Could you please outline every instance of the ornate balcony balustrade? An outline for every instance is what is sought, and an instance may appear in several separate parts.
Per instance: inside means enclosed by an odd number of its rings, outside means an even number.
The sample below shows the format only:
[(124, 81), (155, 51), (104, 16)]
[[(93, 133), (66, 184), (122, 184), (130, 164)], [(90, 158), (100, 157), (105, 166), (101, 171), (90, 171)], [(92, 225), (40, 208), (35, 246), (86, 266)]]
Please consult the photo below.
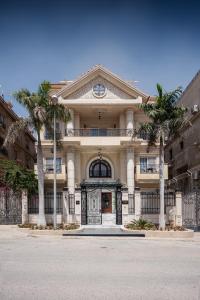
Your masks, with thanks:
[[(130, 129), (110, 128), (82, 128), (78, 129), (66, 129), (64, 135), (64, 136), (69, 137), (73, 137), (71, 136), (78, 137), (115, 137), (119, 136), (124, 137), (128, 136), (131, 137), (136, 137), (143, 140), (148, 140), (148, 134), (144, 132), (137, 132), (136, 130)], [(44, 136), (45, 140), (53, 140), (53, 133), (49, 132), (45, 132)], [(58, 140), (62, 140), (63, 136), (61, 132), (56, 132), (56, 139)]]
[(134, 130), (128, 129), (110, 128), (81, 128), (79, 129), (69, 129), (65, 131), (65, 136), (71, 136), (90, 137), (94, 137), (119, 136), (135, 136), (136, 132)]

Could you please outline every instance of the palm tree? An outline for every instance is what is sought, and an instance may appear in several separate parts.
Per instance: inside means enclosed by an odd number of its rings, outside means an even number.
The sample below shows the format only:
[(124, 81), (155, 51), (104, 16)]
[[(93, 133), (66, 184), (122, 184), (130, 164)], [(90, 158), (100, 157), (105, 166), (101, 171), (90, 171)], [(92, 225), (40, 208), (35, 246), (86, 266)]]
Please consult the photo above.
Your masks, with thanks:
[(37, 93), (32, 93), (26, 89), (22, 89), (14, 93), (14, 96), (17, 101), (25, 107), (28, 112), (29, 116), (26, 118), (22, 118), (18, 121), (12, 124), (9, 128), (7, 136), (5, 140), (4, 145), (5, 146), (9, 143), (14, 143), (18, 135), (21, 130), (25, 130), (31, 128), (36, 132), (37, 136), (37, 159), (38, 181), (39, 210), (38, 221), (38, 225), (46, 225), (45, 215), (44, 208), (44, 177), (43, 158), (43, 154), (41, 140), (41, 130), (44, 126), (48, 128), (52, 128), (53, 117), (55, 112), (56, 120), (67, 122), (70, 117), (69, 111), (64, 105), (60, 104), (52, 105), (50, 100), (51, 100), (49, 93), (51, 87), (49, 81), (43, 81), (39, 86)]
[(154, 101), (149, 102), (150, 98), (144, 103), (139, 106), (149, 118), (150, 122), (142, 124), (140, 128), (140, 131), (147, 133), (149, 141), (149, 146), (155, 146), (158, 141), (159, 143), (159, 167), (160, 189), (160, 208), (159, 225), (160, 229), (165, 230), (164, 201), (164, 145), (166, 140), (178, 133), (178, 130), (183, 126), (184, 118), (185, 108), (180, 106), (176, 106), (176, 102), (182, 93), (182, 91), (180, 87), (170, 92), (165, 92), (160, 84), (157, 84), (157, 95)]

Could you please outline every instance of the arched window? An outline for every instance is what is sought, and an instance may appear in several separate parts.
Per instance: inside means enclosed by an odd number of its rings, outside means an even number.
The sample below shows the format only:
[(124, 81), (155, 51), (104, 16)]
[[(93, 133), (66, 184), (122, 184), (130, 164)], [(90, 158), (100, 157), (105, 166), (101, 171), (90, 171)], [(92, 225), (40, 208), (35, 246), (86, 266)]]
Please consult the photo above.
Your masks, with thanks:
[(90, 166), (89, 171), (89, 177), (92, 178), (100, 178), (98, 177), (110, 178), (111, 176), (111, 167), (109, 163), (107, 161), (98, 159), (98, 160), (93, 161)]

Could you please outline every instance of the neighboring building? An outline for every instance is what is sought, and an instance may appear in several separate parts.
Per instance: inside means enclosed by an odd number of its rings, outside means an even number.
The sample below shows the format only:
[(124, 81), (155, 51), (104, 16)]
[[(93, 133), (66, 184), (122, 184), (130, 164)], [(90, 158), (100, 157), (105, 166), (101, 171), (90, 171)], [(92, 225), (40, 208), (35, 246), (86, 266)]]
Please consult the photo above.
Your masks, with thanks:
[(0, 95), (0, 159), (14, 160), (19, 163), (25, 167), (29, 169), (34, 169), (34, 165), (36, 157), (35, 146), (35, 139), (31, 133), (27, 131), (21, 132), (16, 141), (13, 145), (11, 143), (6, 149), (2, 147), (4, 141), (8, 131), (9, 126), (14, 122), (20, 119), (19, 118), (12, 109), (11, 103), (7, 102)]
[(182, 105), (187, 108), (187, 112), (186, 117), (187, 121), (186, 125), (181, 131), (179, 136), (169, 142), (165, 148), (165, 160), (169, 165), (169, 186), (180, 190), (185, 193), (196, 190), (200, 190), (200, 70), (192, 80), (185, 90), (177, 104)]
[[(143, 215), (158, 224), (159, 204), (158, 193), (159, 185), (159, 153), (158, 148), (151, 148), (150, 152), (146, 152), (148, 143), (144, 134), (135, 134), (140, 127), (141, 123), (147, 121), (147, 118), (139, 108), (139, 104), (147, 100), (149, 96), (115, 75), (103, 67), (98, 65), (93, 68), (74, 81), (64, 81), (52, 85), (52, 95), (56, 94), (60, 102), (68, 107), (71, 111), (71, 119), (67, 124), (57, 123), (56, 129), (61, 141), (61, 147), (57, 153), (57, 222), (89, 224), (108, 224), (112, 225), (126, 223)], [(45, 210), (48, 223), (52, 222), (53, 202), (53, 146), (51, 133), (44, 129), (42, 133), (42, 143), (44, 156), (45, 176)], [(29, 222), (36, 223), (38, 207), (34, 201), (29, 203)], [(165, 178), (167, 178), (167, 166), (165, 166)], [(153, 97), (148, 101), (154, 101)]]

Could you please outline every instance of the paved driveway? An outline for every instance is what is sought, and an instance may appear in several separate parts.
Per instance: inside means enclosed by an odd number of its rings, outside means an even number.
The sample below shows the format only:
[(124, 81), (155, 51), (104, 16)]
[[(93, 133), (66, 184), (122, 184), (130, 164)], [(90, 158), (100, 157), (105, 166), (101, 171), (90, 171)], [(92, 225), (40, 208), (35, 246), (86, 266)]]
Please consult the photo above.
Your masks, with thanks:
[(14, 227), (10, 229), (10, 227), (0, 226), (0, 300), (12, 299), (29, 300), (35, 299), (48, 300), (54, 299), (58, 300), (67, 299), (94, 300), (103, 299), (116, 300), (129, 299), (133, 300), (142, 299), (154, 299), (163, 300), (167, 299), (200, 300), (200, 239), (197, 235), (194, 240), (149, 240), (142, 238), (81, 237), (69, 238), (58, 236), (32, 236), (26, 231), (22, 233)]

